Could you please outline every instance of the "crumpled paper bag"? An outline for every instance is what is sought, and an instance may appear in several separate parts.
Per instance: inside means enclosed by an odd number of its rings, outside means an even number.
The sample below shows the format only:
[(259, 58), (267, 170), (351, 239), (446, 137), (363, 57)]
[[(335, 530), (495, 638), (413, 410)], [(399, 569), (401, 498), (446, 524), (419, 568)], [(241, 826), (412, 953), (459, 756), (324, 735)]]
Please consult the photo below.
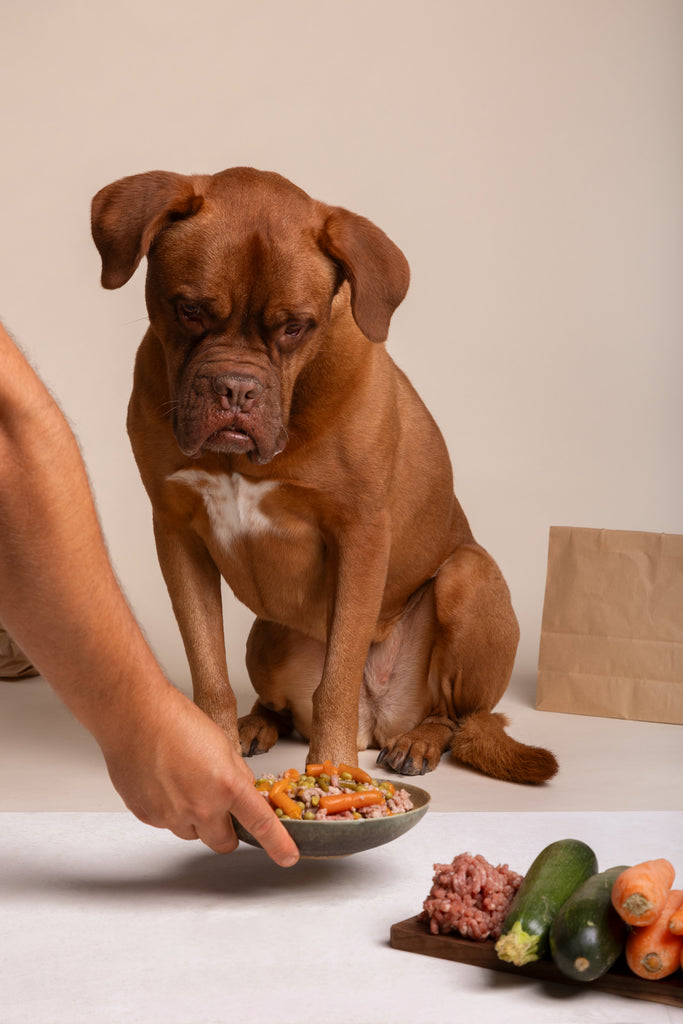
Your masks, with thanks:
[(26, 656), (5, 630), (0, 622), (0, 679), (18, 679), (31, 677), (39, 674)]
[(548, 564), (539, 653), (536, 706), (539, 710), (668, 723), (683, 724), (683, 535), (560, 527), (550, 527)]

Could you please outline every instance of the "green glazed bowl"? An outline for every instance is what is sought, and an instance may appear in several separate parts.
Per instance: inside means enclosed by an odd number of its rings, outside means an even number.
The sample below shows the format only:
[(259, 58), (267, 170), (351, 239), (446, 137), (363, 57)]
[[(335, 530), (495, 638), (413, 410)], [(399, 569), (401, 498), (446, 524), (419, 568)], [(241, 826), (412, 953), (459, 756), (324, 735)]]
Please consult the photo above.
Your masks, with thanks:
[[(429, 808), (430, 796), (425, 790), (393, 779), (393, 783), (397, 789), (405, 789), (411, 797), (413, 809), (400, 814), (379, 818), (333, 821), (284, 820), (282, 824), (293, 838), (303, 858), (330, 858), (343, 857), (369, 850), (395, 840), (409, 831), (423, 818)], [(259, 843), (234, 817), (233, 822), (238, 839), (250, 845), (260, 847)]]

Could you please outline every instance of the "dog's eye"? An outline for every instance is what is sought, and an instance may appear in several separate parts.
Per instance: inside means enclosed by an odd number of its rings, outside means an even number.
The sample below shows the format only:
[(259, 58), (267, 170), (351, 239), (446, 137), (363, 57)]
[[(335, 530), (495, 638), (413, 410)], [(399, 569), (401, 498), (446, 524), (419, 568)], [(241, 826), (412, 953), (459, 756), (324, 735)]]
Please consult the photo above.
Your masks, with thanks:
[(202, 325), (202, 312), (200, 304), (196, 302), (188, 302), (179, 302), (178, 309), (180, 318), (186, 323), (194, 325)]
[(294, 348), (304, 337), (310, 324), (294, 321), (284, 325), (279, 332), (279, 341), (280, 347), (286, 350)]
[(300, 319), (284, 320), (272, 327), (269, 332), (271, 338), (281, 351), (286, 352), (293, 350), (302, 343), (309, 333), (316, 325), (312, 317), (305, 316)]

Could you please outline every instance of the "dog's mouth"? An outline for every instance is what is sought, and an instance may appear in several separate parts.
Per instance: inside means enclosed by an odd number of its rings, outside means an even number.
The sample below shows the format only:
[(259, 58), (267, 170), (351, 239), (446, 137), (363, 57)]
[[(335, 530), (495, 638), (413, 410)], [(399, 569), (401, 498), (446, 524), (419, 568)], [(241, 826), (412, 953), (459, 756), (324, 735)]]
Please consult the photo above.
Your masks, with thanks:
[(244, 454), (255, 464), (266, 464), (286, 447), (287, 437), (286, 432), (283, 428), (272, 438), (264, 437), (260, 439), (240, 426), (232, 424), (219, 427), (203, 439), (197, 438), (191, 441), (187, 438), (179, 441), (179, 445), (184, 454), (196, 460), (209, 451), (221, 454)]
[(189, 437), (181, 430), (178, 437), (179, 445), (184, 454), (192, 458), (200, 458), (203, 453), (210, 451), (225, 454), (243, 454), (253, 457), (257, 452), (259, 447), (254, 436), (245, 429), (234, 424), (226, 424), (218, 427), (209, 434)]
[(202, 446), (203, 449), (222, 452), (248, 453), (256, 448), (256, 444), (253, 438), (247, 431), (233, 425), (219, 428), (207, 437)]

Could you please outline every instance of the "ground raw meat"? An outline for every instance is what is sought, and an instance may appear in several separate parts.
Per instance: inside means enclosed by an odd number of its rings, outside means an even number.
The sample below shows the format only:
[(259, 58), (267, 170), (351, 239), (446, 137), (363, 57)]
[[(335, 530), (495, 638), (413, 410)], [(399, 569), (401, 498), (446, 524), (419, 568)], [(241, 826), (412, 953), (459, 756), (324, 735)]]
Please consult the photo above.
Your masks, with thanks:
[(498, 938), (510, 904), (522, 881), (522, 876), (510, 870), (507, 864), (494, 866), (481, 856), (462, 853), (454, 858), (451, 864), (435, 864), (432, 889), (424, 904), (420, 919), (429, 923), (430, 931), (434, 934), (456, 931), (463, 936), (479, 940)]
[(406, 789), (396, 789), (393, 796), (387, 799), (387, 803), (389, 810), (395, 814), (407, 812), (413, 808), (413, 803)]

